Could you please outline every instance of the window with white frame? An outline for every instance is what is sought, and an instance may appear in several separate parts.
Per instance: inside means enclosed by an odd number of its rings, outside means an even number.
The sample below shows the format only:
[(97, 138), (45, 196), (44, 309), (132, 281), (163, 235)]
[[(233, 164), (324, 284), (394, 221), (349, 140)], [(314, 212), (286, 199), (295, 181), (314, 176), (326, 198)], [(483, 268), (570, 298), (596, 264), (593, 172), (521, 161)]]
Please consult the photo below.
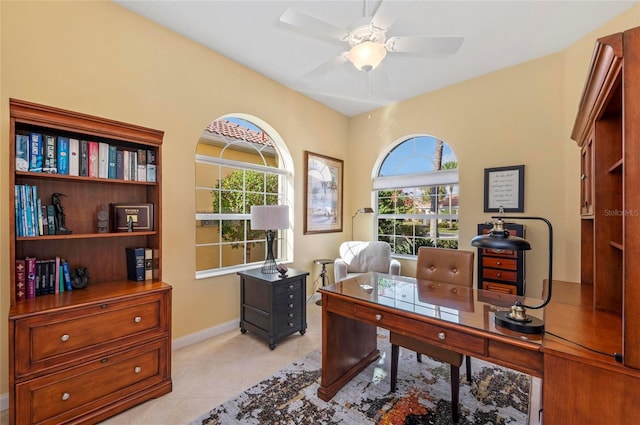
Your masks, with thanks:
[(441, 140), (432, 136), (412, 136), (396, 145), (379, 163), (377, 175), (374, 179), (373, 186), (375, 191), (377, 240), (389, 242), (395, 256), (417, 256), (419, 246), (426, 246), (458, 249), (458, 211), (459, 205), (458, 162), (453, 150)]
[[(195, 157), (196, 167), (195, 183), (196, 213), (195, 221), (196, 241), (196, 279), (233, 272), (262, 264), (266, 255), (266, 237), (264, 230), (251, 230), (250, 211), (252, 205), (291, 205), (286, 194), (292, 172), (283, 160), (289, 154), (280, 150), (272, 137), (260, 127), (245, 118), (226, 117), (214, 121), (205, 129), (198, 143)], [(287, 230), (280, 230), (274, 244), (274, 254), (279, 261), (287, 261), (291, 251)]]

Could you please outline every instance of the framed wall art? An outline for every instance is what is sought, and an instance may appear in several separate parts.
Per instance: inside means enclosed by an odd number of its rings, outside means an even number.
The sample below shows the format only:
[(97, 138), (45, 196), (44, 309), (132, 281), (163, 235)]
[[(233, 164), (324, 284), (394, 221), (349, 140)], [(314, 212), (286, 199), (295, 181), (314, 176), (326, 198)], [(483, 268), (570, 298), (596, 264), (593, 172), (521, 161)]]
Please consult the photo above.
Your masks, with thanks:
[(499, 212), (501, 207), (508, 213), (513, 212), (524, 212), (524, 165), (519, 165), (515, 166), (510, 166), (484, 169), (484, 212)]
[(305, 186), (304, 207), (305, 211), (304, 224), (304, 234), (339, 232), (343, 231), (343, 185), (344, 173), (342, 160), (337, 159), (314, 153), (305, 150)]

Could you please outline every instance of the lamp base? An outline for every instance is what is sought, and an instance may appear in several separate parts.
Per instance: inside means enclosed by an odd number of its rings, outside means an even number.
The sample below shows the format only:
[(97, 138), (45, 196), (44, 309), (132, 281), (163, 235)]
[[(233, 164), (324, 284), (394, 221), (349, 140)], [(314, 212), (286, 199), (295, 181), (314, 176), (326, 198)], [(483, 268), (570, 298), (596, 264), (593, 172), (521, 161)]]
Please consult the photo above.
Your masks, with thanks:
[(544, 322), (538, 318), (529, 316), (527, 321), (514, 320), (509, 317), (510, 311), (499, 311), (495, 313), (495, 322), (497, 326), (501, 326), (517, 332), (532, 334), (539, 334), (544, 332)]
[(264, 274), (274, 274), (279, 273), (279, 270), (277, 269), (277, 265), (274, 259), (272, 258), (270, 259), (266, 259), (261, 268), (261, 272)]

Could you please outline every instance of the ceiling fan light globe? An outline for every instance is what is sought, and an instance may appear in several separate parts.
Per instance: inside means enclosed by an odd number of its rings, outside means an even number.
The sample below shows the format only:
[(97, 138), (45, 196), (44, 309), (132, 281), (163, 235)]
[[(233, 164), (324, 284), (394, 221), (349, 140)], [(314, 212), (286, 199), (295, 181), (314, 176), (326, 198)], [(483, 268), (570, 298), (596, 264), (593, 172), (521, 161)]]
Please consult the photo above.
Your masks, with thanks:
[(386, 47), (381, 43), (369, 41), (365, 41), (352, 47), (348, 54), (348, 58), (356, 68), (367, 72), (376, 68), (382, 61), (386, 57), (387, 51)]

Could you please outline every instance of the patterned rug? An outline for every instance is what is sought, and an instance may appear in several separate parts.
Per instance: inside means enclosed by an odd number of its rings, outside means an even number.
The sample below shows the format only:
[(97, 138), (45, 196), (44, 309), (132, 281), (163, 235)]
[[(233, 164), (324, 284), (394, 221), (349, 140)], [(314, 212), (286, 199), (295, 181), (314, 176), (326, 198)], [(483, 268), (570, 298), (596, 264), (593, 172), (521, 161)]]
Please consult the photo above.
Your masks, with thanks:
[[(321, 355), (319, 351), (314, 351), (239, 395), (198, 418), (189, 425), (257, 424), (262, 425), (309, 424), (344, 424), (411, 425), (428, 424), (432, 425), (451, 424), (450, 379), (450, 366), (423, 356), (422, 363), (417, 363), (415, 353), (401, 348), (396, 393), (391, 393), (389, 380), (390, 348), (387, 335), (381, 333), (377, 338), (381, 357), (370, 365), (339, 391), (333, 399), (328, 402), (321, 401), (316, 394), (321, 376)], [(457, 424), (527, 424), (531, 378), (527, 375), (473, 358), (472, 363), (472, 383), (467, 383), (464, 364), (460, 371), (460, 418)]]

